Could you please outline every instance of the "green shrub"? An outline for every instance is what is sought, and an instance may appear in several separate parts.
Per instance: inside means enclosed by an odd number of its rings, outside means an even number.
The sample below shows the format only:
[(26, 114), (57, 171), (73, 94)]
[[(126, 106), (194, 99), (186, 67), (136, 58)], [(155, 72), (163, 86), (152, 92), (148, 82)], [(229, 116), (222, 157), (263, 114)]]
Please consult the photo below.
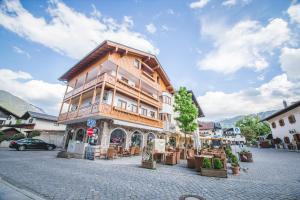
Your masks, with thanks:
[(37, 137), (35, 136), (40, 136), (41, 133), (38, 131), (33, 131), (27, 134), (29, 135), (26, 137), (30, 138)]
[(7, 140), (9, 140), (9, 136), (6, 135), (2, 132), (0, 132), (0, 142)]
[(223, 168), (223, 164), (221, 160), (219, 158), (215, 158), (214, 161), (214, 169), (222, 169)]
[(13, 140), (17, 140), (25, 138), (24, 134), (20, 133), (18, 133), (14, 135), (9, 139)]
[(202, 166), (204, 168), (211, 168), (212, 166), (211, 167), (211, 163), (210, 159), (206, 158), (204, 158)]
[(231, 157), (231, 165), (234, 166), (239, 166), (238, 159), (236, 155), (232, 154)]

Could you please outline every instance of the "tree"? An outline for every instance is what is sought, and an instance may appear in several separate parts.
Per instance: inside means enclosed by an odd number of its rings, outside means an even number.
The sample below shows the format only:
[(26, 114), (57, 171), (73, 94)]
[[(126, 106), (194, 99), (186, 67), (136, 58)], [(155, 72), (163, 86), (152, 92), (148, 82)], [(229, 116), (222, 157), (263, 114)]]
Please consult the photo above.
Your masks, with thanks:
[(240, 128), (241, 130), (242, 135), (245, 136), (246, 140), (249, 141), (250, 141), (258, 137), (258, 136), (262, 136), (270, 133), (271, 131), (270, 127), (269, 126), (266, 122), (261, 122), (259, 117), (257, 115), (255, 116), (246, 116), (238, 121), (236, 122), (236, 126)]
[(186, 134), (190, 134), (197, 130), (198, 125), (197, 120), (198, 114), (198, 110), (194, 103), (193, 102), (191, 93), (189, 93), (185, 87), (180, 87), (179, 91), (176, 92), (175, 95), (174, 112), (178, 112), (178, 117), (175, 118), (179, 125), (180, 130), (185, 134), (185, 152), (186, 154), (187, 145)]

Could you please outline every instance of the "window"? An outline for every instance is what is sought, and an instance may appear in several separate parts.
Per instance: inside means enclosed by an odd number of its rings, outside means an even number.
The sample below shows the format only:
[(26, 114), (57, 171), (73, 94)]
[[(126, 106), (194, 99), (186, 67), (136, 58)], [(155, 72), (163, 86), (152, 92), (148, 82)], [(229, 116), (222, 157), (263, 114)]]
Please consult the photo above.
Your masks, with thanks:
[(294, 115), (290, 115), (288, 118), (290, 124), (292, 124), (296, 122), (296, 119)]
[(137, 112), (137, 106), (133, 104), (132, 103), (131, 110), (133, 112)]
[(286, 125), (285, 124), (283, 119), (280, 119), (279, 121), (279, 125), (282, 126)]
[(147, 116), (147, 109), (143, 108), (141, 108), (141, 114)]
[(138, 61), (140, 60), (135, 59), (134, 62), (134, 67), (138, 68), (139, 69), (140, 62)]
[(155, 118), (155, 112), (154, 111), (150, 111), (150, 116), (153, 118)]
[(126, 109), (127, 105), (127, 102), (119, 99), (118, 102), (117, 107), (124, 109)]
[(127, 83), (128, 83), (128, 79), (122, 76), (121, 79), (123, 81)]
[(162, 101), (163, 103), (171, 105), (171, 98), (167, 96), (162, 96)]
[(30, 118), (29, 121), (30, 124), (33, 123), (33, 118)]
[(271, 125), (273, 126), (271, 127), (275, 129), (276, 127), (276, 123), (274, 122), (273, 121)]
[(11, 120), (12, 119), (11, 115), (7, 117), (7, 120)]
[(158, 75), (157, 78), (157, 83), (160, 83), (160, 79)]

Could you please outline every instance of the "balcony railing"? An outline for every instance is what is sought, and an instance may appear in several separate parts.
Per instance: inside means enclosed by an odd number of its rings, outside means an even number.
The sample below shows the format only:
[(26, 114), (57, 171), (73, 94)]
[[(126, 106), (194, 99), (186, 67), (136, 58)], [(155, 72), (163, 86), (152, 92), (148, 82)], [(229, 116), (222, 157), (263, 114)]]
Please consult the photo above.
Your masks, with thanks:
[[(83, 86), (80, 87), (75, 89), (72, 91), (68, 92), (65, 96), (65, 100), (71, 97), (72, 96), (76, 95), (83, 91), (88, 89), (104, 81), (106, 82), (114, 85), (115, 83), (115, 77), (106, 73), (102, 74), (102, 75), (95, 79), (90, 81)], [(118, 90), (122, 92), (125, 92), (130, 95), (134, 97), (138, 97), (139, 91), (139, 89), (137, 87), (133, 86), (122, 80), (118, 79), (116, 85)], [(157, 107), (161, 105), (160, 104), (159, 99), (141, 90), (141, 100), (149, 104), (157, 106)]]
[(59, 115), (59, 122), (62, 123), (66, 122), (70, 120), (78, 119), (86, 117), (90, 117), (92, 116), (99, 115), (104, 117), (116, 119), (130, 122), (134, 123), (141, 124), (158, 128), (163, 128), (163, 123), (158, 119), (145, 116), (126, 110), (116, 107), (112, 107), (111, 105), (102, 103), (99, 107), (99, 104), (95, 104), (92, 106), (87, 106), (79, 109), (79, 112), (78, 110), (69, 112), (70, 113), (63, 113)]

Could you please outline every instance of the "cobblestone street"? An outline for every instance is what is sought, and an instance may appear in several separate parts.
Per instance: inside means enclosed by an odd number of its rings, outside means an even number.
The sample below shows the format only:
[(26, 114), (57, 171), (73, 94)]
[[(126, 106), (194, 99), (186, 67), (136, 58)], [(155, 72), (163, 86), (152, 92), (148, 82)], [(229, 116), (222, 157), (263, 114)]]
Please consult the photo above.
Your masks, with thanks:
[(0, 176), (5, 180), (17, 187), (28, 190), (41, 196), (47, 199), (162, 199), (167, 199), (174, 200), (185, 194), (193, 194), (202, 196), (207, 199), (300, 199), (300, 154), (295, 152), (289, 152), (281, 150), (267, 149), (252, 149), (254, 159), (254, 163), (241, 163), (241, 167), (249, 170), (241, 170), (241, 176), (232, 176), (230, 173), (227, 179), (203, 177), (194, 171), (187, 168), (185, 162), (181, 161), (182, 164), (174, 166), (158, 165), (158, 170), (148, 170), (139, 167), (141, 157), (125, 158), (114, 160), (101, 160), (93, 161), (73, 159), (60, 159), (56, 158), (57, 151), (29, 151), (21, 152), (5, 149), (0, 149)]

